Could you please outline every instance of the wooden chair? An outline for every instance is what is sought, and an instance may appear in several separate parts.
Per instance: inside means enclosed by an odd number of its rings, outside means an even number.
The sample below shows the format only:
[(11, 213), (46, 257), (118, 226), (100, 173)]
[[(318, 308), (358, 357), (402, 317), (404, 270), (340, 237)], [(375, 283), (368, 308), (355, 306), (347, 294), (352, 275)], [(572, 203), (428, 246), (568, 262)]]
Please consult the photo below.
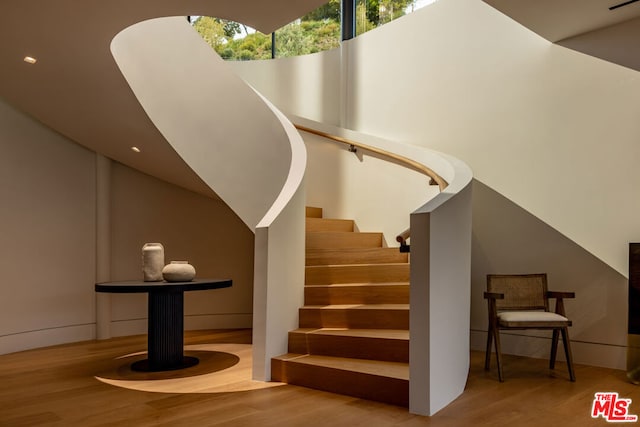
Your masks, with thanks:
[[(490, 370), (491, 344), (495, 339), (495, 346), (499, 380), (503, 382), (502, 358), (500, 344), (500, 330), (544, 329), (553, 331), (550, 359), (550, 369), (554, 369), (559, 335), (561, 333), (571, 382), (575, 380), (575, 376), (568, 332), (568, 328), (572, 323), (565, 315), (563, 298), (575, 298), (575, 292), (550, 292), (547, 288), (547, 274), (529, 274), (527, 275), (487, 275), (487, 291), (483, 295), (488, 301), (489, 327), (487, 341), (485, 364), (485, 370)], [(549, 298), (556, 298), (555, 312), (549, 311)]]

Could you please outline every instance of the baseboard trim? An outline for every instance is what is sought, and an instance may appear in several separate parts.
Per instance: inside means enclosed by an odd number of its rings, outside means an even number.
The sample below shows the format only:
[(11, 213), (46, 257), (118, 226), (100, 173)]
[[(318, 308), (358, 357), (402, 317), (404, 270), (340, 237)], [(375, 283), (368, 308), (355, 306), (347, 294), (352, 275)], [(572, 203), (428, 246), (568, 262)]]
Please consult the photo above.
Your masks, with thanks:
[[(32, 349), (96, 339), (96, 326), (94, 322), (90, 324), (65, 326), (17, 333), (0, 336), (0, 354), (7, 354)], [(185, 330), (222, 329), (243, 329), (252, 327), (252, 314), (240, 313), (242, 314), (220, 314), (186, 315), (184, 320)], [(147, 318), (126, 320), (111, 321), (111, 336), (114, 337), (147, 334)]]
[[(571, 340), (571, 345), (574, 363), (579, 364), (624, 370), (626, 369), (626, 359), (627, 347), (623, 345), (616, 345), (601, 343), (586, 342)], [(502, 332), (501, 337), (501, 346), (503, 354), (508, 354), (548, 360), (551, 342), (550, 337), (541, 337), (508, 333)], [(470, 336), (470, 346), (472, 350), (484, 352), (486, 347), (487, 331), (472, 330)], [(564, 360), (564, 353), (561, 342), (559, 346), (557, 356), (558, 360)]]
[(7, 354), (31, 349), (95, 339), (96, 333), (95, 323), (80, 325), (74, 325), (28, 331), (7, 335), (0, 337), (0, 354)]

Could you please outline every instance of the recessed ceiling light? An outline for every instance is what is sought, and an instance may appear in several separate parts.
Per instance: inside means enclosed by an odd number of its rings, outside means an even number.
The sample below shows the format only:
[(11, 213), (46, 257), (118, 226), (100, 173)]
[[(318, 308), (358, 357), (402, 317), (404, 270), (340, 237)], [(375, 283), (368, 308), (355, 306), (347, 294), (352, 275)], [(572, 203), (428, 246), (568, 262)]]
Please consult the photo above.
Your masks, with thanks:
[(37, 59), (33, 57), (29, 56), (25, 56), (23, 60), (28, 63), (33, 64), (35, 64), (37, 61)]
[(132, 145), (131, 150), (137, 153), (140, 153), (141, 151), (138, 147), (134, 146), (133, 147)]

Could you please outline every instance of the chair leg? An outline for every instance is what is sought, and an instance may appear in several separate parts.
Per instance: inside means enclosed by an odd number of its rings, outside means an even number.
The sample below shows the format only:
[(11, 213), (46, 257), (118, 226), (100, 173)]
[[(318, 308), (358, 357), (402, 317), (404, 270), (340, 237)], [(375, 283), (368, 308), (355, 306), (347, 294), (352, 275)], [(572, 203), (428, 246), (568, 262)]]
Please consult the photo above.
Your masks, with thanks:
[[(554, 369), (555, 365), (556, 357), (557, 353), (557, 349), (559, 334), (559, 330), (557, 329), (553, 329), (553, 331), (551, 349), (549, 367), (550, 369)], [(563, 341), (564, 343), (564, 338)]]
[(500, 382), (504, 382), (503, 376), (502, 361), (501, 352), (501, 348), (499, 334), (499, 329), (495, 328), (495, 339), (496, 357), (498, 369), (498, 373), (499, 379)]
[(491, 347), (492, 343), (493, 334), (493, 330), (490, 326), (487, 335), (487, 340), (485, 358), (485, 370), (490, 370)]
[(569, 372), (570, 381), (575, 382), (575, 374), (573, 365), (572, 354), (570, 346), (570, 342), (568, 334), (568, 328), (565, 327), (561, 329), (563, 344), (564, 344), (565, 354)]

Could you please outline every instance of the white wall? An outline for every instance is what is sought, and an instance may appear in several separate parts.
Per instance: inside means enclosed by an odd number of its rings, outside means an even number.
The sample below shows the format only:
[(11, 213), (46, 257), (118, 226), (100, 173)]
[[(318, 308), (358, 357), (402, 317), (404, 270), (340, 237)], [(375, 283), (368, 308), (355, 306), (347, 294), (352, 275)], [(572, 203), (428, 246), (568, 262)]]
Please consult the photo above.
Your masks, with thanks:
[(281, 191), (286, 180), (291, 159), (291, 149), (285, 132), (273, 113), (250, 87), (233, 73), (222, 59), (204, 42), (182, 16), (144, 21), (127, 28), (114, 37), (111, 47), (115, 59), (129, 85), (154, 124), (175, 150), (206, 184), (253, 230), (266, 214)]
[[(96, 242), (96, 204), (99, 194), (96, 188), (96, 155), (51, 130), (0, 101), (0, 200), (0, 270), (4, 279), (0, 282), (0, 354), (49, 345), (94, 339), (96, 326), (96, 249), (102, 242)], [(148, 241), (165, 242), (167, 259), (187, 259), (195, 265), (199, 276), (230, 277), (235, 281), (231, 289), (197, 292), (185, 296), (185, 324), (188, 329), (251, 327), (253, 281), (253, 234), (231, 210), (221, 202), (180, 188), (113, 162), (108, 195), (112, 211), (109, 225), (111, 261), (108, 274), (113, 280), (138, 278), (141, 274), (141, 246)], [(111, 334), (118, 335), (145, 333), (147, 308), (145, 295), (113, 295)]]
[(341, 120), (340, 98), (341, 88), (341, 52), (338, 48), (329, 51), (297, 57), (285, 58), (276, 60), (248, 61), (229, 61), (228, 65), (242, 78), (246, 80), (285, 113), (292, 113), (298, 116), (309, 118), (322, 123), (328, 124), (339, 125)]
[[(215, 278), (231, 278), (234, 286), (225, 289), (185, 293), (185, 329), (194, 329), (251, 327), (253, 284), (253, 249), (254, 235), (238, 217), (223, 203), (180, 188), (131, 169), (118, 163), (112, 164), (111, 228), (111, 280), (123, 280), (142, 279), (141, 264), (141, 248), (145, 242), (161, 242), (165, 248), (165, 263), (175, 260), (187, 260), (194, 266), (198, 277)], [(128, 335), (135, 333), (146, 333), (146, 321), (147, 315), (146, 294), (113, 294), (112, 299), (111, 329), (113, 336)]]
[[(493, 273), (544, 272), (548, 273), (549, 289), (561, 291), (567, 290), (576, 292), (576, 298), (565, 300), (566, 313), (574, 323), (570, 330), (574, 359), (576, 363), (625, 369), (627, 338), (627, 278), (533, 215), (479, 181), (475, 181), (473, 189), (473, 241), (471, 333), (472, 347), (481, 351), (486, 344), (487, 316), (487, 304), (483, 297), (483, 292), (486, 288), (486, 275)], [(550, 346), (550, 333), (523, 332), (511, 331), (501, 339), (503, 352), (547, 358)], [(522, 339), (522, 335), (539, 338)], [(563, 359), (564, 353), (559, 351), (558, 357)]]
[(144, 21), (125, 29), (114, 38), (111, 47), (115, 59), (136, 96), (154, 124), (180, 156), (221, 198), (256, 235), (255, 247), (254, 356), (254, 378), (270, 380), (270, 358), (286, 352), (286, 334), (296, 326), (298, 308), (302, 301), (304, 277), (304, 188), (303, 183), (306, 155), (302, 140), (286, 117), (237, 76), (220, 57), (216, 55), (183, 18), (174, 17)]
[[(440, 192), (437, 186), (429, 186), (429, 178), (421, 173), (391, 162), (375, 154), (362, 149), (354, 153), (348, 151), (348, 146), (313, 134), (302, 132), (309, 155), (306, 175), (307, 195), (307, 205), (323, 208), (323, 217), (330, 218), (355, 219), (358, 231), (382, 232), (385, 245), (392, 247), (398, 246), (395, 237), (410, 227), (410, 213), (422, 206)], [(397, 153), (405, 148), (393, 142), (295, 117), (293, 121), (330, 134), (350, 139), (374, 147)], [(425, 163), (435, 167), (441, 173), (448, 175), (446, 165), (437, 163), (442, 160), (437, 153), (429, 153), (427, 150)]]
[(0, 354), (56, 343), (89, 339), (94, 334), (95, 310), (93, 287), (95, 274), (94, 254), (95, 246), (95, 158), (94, 154), (46, 128), (0, 100), (0, 208), (0, 269), (2, 276), (0, 283)]
[[(627, 242), (640, 240), (640, 224), (635, 217), (640, 208), (640, 198), (634, 196), (640, 186), (640, 175), (633, 172), (640, 157), (640, 120), (640, 77), (637, 72), (551, 44), (478, 0), (448, 0), (435, 3), (346, 43), (341, 68), (347, 91), (344, 98), (323, 103), (319, 97), (310, 93), (302, 108), (294, 109), (301, 95), (285, 92), (276, 94), (272, 101), (292, 114), (320, 120), (345, 104), (344, 126), (366, 134), (431, 148), (457, 156), (471, 167), (479, 184), (488, 190), (473, 196), (474, 207), (486, 212), (496, 197), (508, 201), (492, 207), (492, 216), (474, 214), (472, 329), (476, 331), (476, 349), (481, 349), (486, 323), (486, 303), (482, 298), (486, 273), (549, 272), (551, 289), (576, 291), (577, 299), (567, 303), (567, 310), (575, 320), (572, 333), (576, 361), (624, 369), (627, 298)], [(288, 62), (307, 87), (314, 87), (324, 79), (309, 71), (316, 60), (301, 57)], [(250, 83), (261, 89), (261, 78), (251, 74), (252, 63), (233, 64)], [(507, 350), (538, 356), (535, 343)], [(544, 233), (532, 233), (527, 227), (545, 224)], [(274, 73), (271, 86), (287, 88)], [(512, 230), (510, 239), (496, 231)], [(597, 322), (589, 316), (598, 312)], [(509, 246), (490, 242), (506, 242)]]
[(253, 357), (252, 378), (265, 381), (271, 380), (271, 362), (273, 358), (288, 352), (288, 333), (299, 326), (298, 312), (304, 301), (305, 253), (305, 187), (304, 182), (307, 160), (307, 153), (302, 138), (286, 116), (265, 99), (265, 103), (269, 107), (280, 122), (287, 135), (291, 149), (290, 164), (287, 179), (281, 192), (269, 211), (256, 227), (255, 244), (253, 335)]
[[(626, 242), (640, 239), (640, 224), (634, 219), (640, 200), (631, 196), (640, 184), (640, 177), (630, 173), (640, 155), (637, 139), (640, 134), (640, 75), (636, 72), (550, 43), (501, 14), (482, 1), (470, 0), (448, 0), (435, 3), (348, 42), (348, 83), (346, 128), (389, 139), (425, 146), (454, 155), (469, 164), (477, 178), (562, 232), (624, 275), (627, 271)], [(272, 101), (289, 113), (320, 121), (339, 106), (341, 101), (332, 99), (320, 109), (321, 99), (311, 93), (302, 108), (295, 109), (292, 92), (276, 94)], [(302, 79), (316, 62), (303, 57), (287, 63)], [(262, 89), (262, 78), (249, 73), (252, 63), (234, 64), (249, 82)], [(301, 85), (314, 88), (323, 80), (311, 72)], [(269, 86), (284, 88), (275, 75)], [(307, 105), (313, 105), (318, 112), (310, 116)]]
[[(568, 270), (550, 277), (551, 288), (576, 291), (577, 301), (567, 303), (575, 320), (572, 332), (577, 362), (624, 368), (626, 284), (616, 277), (627, 274), (627, 242), (640, 239), (640, 225), (634, 213), (640, 208), (640, 199), (632, 196), (640, 186), (640, 177), (633, 172), (640, 154), (637, 142), (640, 132), (640, 77), (637, 72), (551, 44), (479, 1), (449, 0), (435, 4), (390, 25), (387, 31), (375, 31), (355, 40), (350, 48), (358, 53), (350, 57), (358, 62), (357, 72), (350, 76), (356, 96), (349, 96), (349, 122), (352, 127), (445, 151), (469, 163), (476, 179), (523, 208), (607, 264), (616, 274), (606, 273), (613, 281), (605, 282), (593, 276), (582, 282), (575, 280), (586, 269), (602, 269), (592, 257), (590, 266), (572, 262)], [(484, 263), (476, 259), (475, 267), (483, 266), (483, 273), (557, 271), (556, 261), (549, 259), (542, 265), (530, 253), (548, 253), (551, 241), (536, 234), (531, 241), (521, 243), (525, 249), (517, 255), (517, 247), (509, 250), (489, 244), (492, 234), (480, 231), (498, 221), (503, 227), (515, 219), (502, 210), (492, 221), (474, 222), (485, 248), (494, 247), (491, 253), (474, 253), (474, 258), (490, 256)], [(478, 291), (487, 285), (479, 270), (474, 271), (474, 312), (485, 313), (486, 303)], [(536, 339), (532, 344), (507, 346), (507, 351), (546, 357), (547, 344), (543, 341), (544, 355)], [(574, 252), (558, 253), (562, 261), (574, 261)], [(472, 319), (472, 328), (481, 330), (487, 320)], [(597, 324), (589, 317), (598, 312)], [(392, 84), (379, 85), (387, 78)], [(391, 78), (402, 74), (400, 82)]]
[(640, 225), (635, 214), (640, 206), (640, 199), (630, 196), (640, 185), (640, 176), (631, 173), (640, 154), (637, 142), (640, 132), (640, 76), (637, 72), (551, 44), (478, 0), (447, 0), (434, 4), (353, 41), (350, 49), (357, 51), (350, 58), (359, 65), (350, 67), (353, 93), (349, 97), (349, 127), (363, 131), (441, 150), (466, 161), (474, 171), (475, 177), (558, 230), (623, 274), (627, 272), (627, 241), (640, 239)]

